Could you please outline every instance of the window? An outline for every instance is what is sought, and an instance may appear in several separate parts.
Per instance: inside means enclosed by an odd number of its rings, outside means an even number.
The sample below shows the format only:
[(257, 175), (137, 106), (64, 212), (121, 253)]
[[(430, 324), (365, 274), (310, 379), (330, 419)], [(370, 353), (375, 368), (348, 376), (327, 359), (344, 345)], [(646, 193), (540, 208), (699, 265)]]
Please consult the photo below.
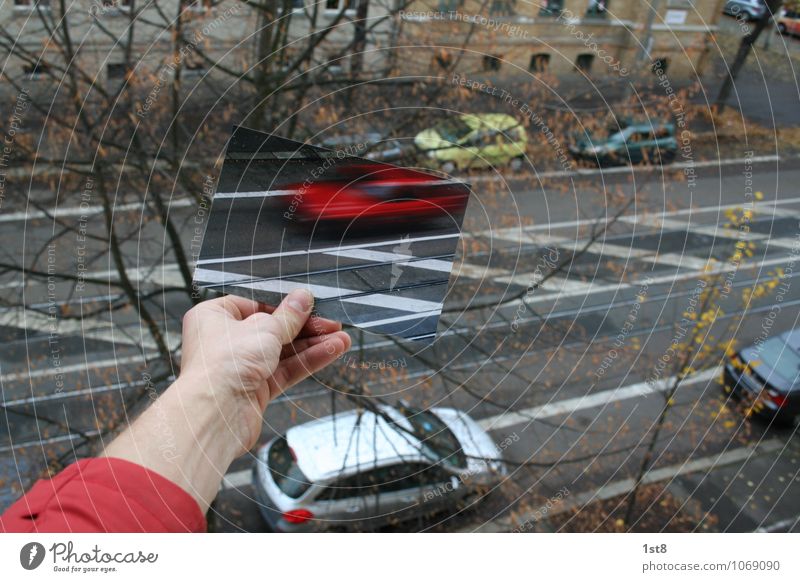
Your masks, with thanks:
[(668, 68), (668, 58), (658, 58), (653, 61), (652, 65), (652, 69), (653, 73), (660, 76), (666, 73)]
[(113, 14), (114, 11), (121, 12), (129, 12), (132, 4), (132, 0), (101, 0), (101, 5), (102, 3), (104, 13)]
[(539, 14), (541, 16), (552, 16), (559, 17), (563, 9), (563, 0), (545, 0), (542, 4)]
[[(414, 434), (421, 442), (426, 453), (433, 459), (458, 467), (466, 467), (466, 458), (461, 448), (461, 444), (452, 432), (442, 420), (432, 412), (409, 407), (402, 407), (401, 410), (411, 425)], [(486, 145), (494, 145), (500, 136), (499, 132), (492, 128), (487, 128), (479, 132), (479, 140)]]
[(107, 65), (107, 78), (110, 80), (125, 79), (130, 70), (127, 64), (123, 63), (114, 63)]
[(486, 71), (499, 71), (501, 67), (502, 57), (497, 55), (485, 55), (483, 58), (483, 69)]
[(575, 63), (578, 70), (587, 74), (591, 72), (591, 69), (594, 58), (594, 54), (585, 53), (577, 56), (576, 63)]
[(439, 0), (439, 12), (454, 12), (458, 10), (463, 4), (463, 0)]
[(183, 71), (185, 75), (190, 77), (197, 76), (202, 76), (206, 74), (207, 70), (203, 62), (199, 61), (190, 61), (185, 64)]
[(49, 66), (44, 63), (36, 62), (37, 63), (28, 64), (23, 66), (23, 70), (25, 77), (29, 80), (38, 80), (43, 78), (49, 71)]
[(370, 496), (420, 488), (449, 481), (451, 474), (436, 465), (427, 465), (420, 463), (403, 463), (361, 472), (351, 476), (338, 479), (327, 487), (317, 495), (316, 500), (321, 501), (327, 501)]
[(445, 50), (443, 49), (438, 51), (434, 59), (437, 65), (443, 69), (447, 69), (452, 66), (453, 62), (452, 56)]
[(50, 10), (50, 4), (49, 0), (14, 0), (14, 10), (31, 12), (38, 9), (45, 10)]
[(542, 53), (531, 55), (531, 58), (529, 68), (529, 72), (545, 72), (548, 70), (551, 56), (550, 54)]
[(490, 15), (495, 16), (513, 16), (515, 12), (515, 6), (516, 0), (492, 0), (490, 6)]
[(281, 438), (276, 440), (270, 448), (267, 461), (268, 468), (273, 479), (281, 491), (290, 497), (297, 499), (310, 488), (310, 482), (300, 469), (295, 460), (294, 455), (285, 438)]
[(206, 12), (211, 6), (211, 0), (190, 0), (187, 4), (187, 9), (193, 12), (202, 13)]
[(357, 0), (326, 0), (325, 5), (325, 10), (328, 12), (335, 12), (337, 13), (343, 10), (350, 11), (355, 10), (356, 6)]
[(601, 18), (606, 16), (607, 10), (608, 0), (589, 0), (589, 4), (586, 13), (587, 17), (599, 17)]

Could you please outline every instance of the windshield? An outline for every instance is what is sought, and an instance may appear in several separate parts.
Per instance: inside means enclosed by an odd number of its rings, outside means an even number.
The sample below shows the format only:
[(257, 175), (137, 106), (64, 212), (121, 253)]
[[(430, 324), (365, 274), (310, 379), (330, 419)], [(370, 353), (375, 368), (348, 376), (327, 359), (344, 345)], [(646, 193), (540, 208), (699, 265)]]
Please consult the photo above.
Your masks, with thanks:
[(441, 122), (434, 127), (435, 131), (444, 139), (452, 143), (457, 143), (469, 134), (472, 130), (460, 117), (456, 117)]
[(421, 411), (409, 408), (402, 411), (412, 426), (413, 431), (419, 438), (426, 450), (430, 454), (438, 461), (440, 460), (455, 467), (463, 467), (466, 463), (466, 458), (457, 439), (444, 422), (432, 413), (427, 411)]
[(759, 355), (764, 364), (769, 367), (778, 374), (788, 380), (794, 381), (800, 372), (800, 355), (789, 347), (781, 338), (772, 338), (765, 342)]
[(293, 498), (299, 498), (310, 486), (310, 482), (297, 465), (294, 455), (285, 438), (280, 438), (274, 442), (269, 451), (268, 458), (268, 465), (272, 478), (283, 493)]

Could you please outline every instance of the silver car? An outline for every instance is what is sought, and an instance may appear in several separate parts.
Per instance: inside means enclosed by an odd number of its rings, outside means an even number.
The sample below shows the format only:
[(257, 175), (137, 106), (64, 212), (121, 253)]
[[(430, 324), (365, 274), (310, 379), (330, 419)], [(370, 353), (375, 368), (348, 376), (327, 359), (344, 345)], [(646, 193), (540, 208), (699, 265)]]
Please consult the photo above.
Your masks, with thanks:
[(747, 20), (756, 20), (762, 17), (766, 10), (766, 6), (764, 0), (728, 0), (724, 6), (723, 13), (736, 17), (740, 15)]
[(497, 447), (483, 429), (465, 413), (449, 408), (435, 408), (425, 411), (404, 407), (380, 406), (377, 414), (367, 411), (348, 411), (290, 428), (285, 435), (274, 439), (259, 449), (253, 471), (254, 487), (262, 514), (273, 530), (290, 532), (335, 529), (370, 529), (438, 511), (472, 495), (477, 487), (494, 485), (506, 472)]

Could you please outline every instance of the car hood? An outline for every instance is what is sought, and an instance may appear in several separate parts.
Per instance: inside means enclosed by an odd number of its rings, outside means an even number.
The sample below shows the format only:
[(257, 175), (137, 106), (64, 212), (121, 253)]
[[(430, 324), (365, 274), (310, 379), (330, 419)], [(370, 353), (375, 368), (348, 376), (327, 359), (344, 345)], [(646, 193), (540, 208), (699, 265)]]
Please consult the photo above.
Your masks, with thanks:
[(739, 353), (741, 360), (745, 364), (759, 376), (764, 380), (768, 380), (773, 387), (783, 391), (800, 390), (800, 384), (794, 385), (793, 379), (789, 379), (779, 373), (772, 367), (764, 363), (761, 353), (753, 346), (742, 349)]
[(441, 135), (434, 129), (428, 129), (423, 131), (422, 131), (415, 136), (414, 143), (420, 150), (426, 151), (452, 147), (453, 144), (443, 139)]
[(466, 414), (455, 409), (447, 408), (433, 408), (432, 411), (446, 424), (461, 444), (463, 452), (468, 456), (468, 463), (467, 470), (470, 474), (485, 473), (491, 472), (505, 474), (505, 466), (501, 463), (484, 461), (479, 458), (497, 459), (503, 457), (499, 449), (485, 430)]

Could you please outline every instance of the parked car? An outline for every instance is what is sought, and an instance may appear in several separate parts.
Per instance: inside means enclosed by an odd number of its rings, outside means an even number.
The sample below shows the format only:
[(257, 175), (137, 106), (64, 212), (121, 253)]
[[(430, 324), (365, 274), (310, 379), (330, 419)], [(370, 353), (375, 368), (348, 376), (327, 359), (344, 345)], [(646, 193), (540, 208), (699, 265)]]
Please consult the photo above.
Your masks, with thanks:
[(765, 12), (767, 8), (764, 0), (728, 0), (724, 6), (723, 13), (731, 16), (738, 17), (740, 16), (750, 21), (759, 19)]
[(466, 414), (452, 408), (415, 409), (403, 406), (396, 407), (380, 406), (377, 412), (344, 412), (290, 428), (285, 435), (273, 439), (258, 451), (253, 471), (253, 484), (262, 515), (274, 530), (287, 532), (371, 528), (436, 512), (454, 505), (475, 493), (477, 487), (494, 485), (505, 473), (504, 465), (497, 461), (498, 450), (486, 432)]
[(783, 9), (777, 20), (777, 26), (778, 30), (781, 34), (796, 35), (800, 35), (800, 12), (796, 10), (789, 10)]
[(592, 162), (602, 166), (624, 163), (635, 164), (647, 161), (655, 163), (668, 163), (673, 161), (677, 152), (678, 146), (675, 136), (675, 126), (671, 123), (658, 124), (645, 123), (628, 125), (620, 129), (611, 129), (605, 137), (595, 137), (591, 135), (587, 138), (579, 139), (568, 148), (575, 159)]
[(725, 392), (738, 400), (743, 401), (748, 412), (773, 420), (781, 424), (791, 424), (800, 411), (800, 329), (796, 329), (768, 339), (760, 344), (745, 348), (729, 356), (724, 368), (723, 387)]
[(449, 172), (459, 169), (509, 165), (514, 169), (519, 169), (523, 166), (527, 143), (527, 132), (518, 120), (509, 115), (497, 113), (463, 114), (451, 117), (417, 134), (414, 141), (417, 148), (427, 156), (427, 165)]

